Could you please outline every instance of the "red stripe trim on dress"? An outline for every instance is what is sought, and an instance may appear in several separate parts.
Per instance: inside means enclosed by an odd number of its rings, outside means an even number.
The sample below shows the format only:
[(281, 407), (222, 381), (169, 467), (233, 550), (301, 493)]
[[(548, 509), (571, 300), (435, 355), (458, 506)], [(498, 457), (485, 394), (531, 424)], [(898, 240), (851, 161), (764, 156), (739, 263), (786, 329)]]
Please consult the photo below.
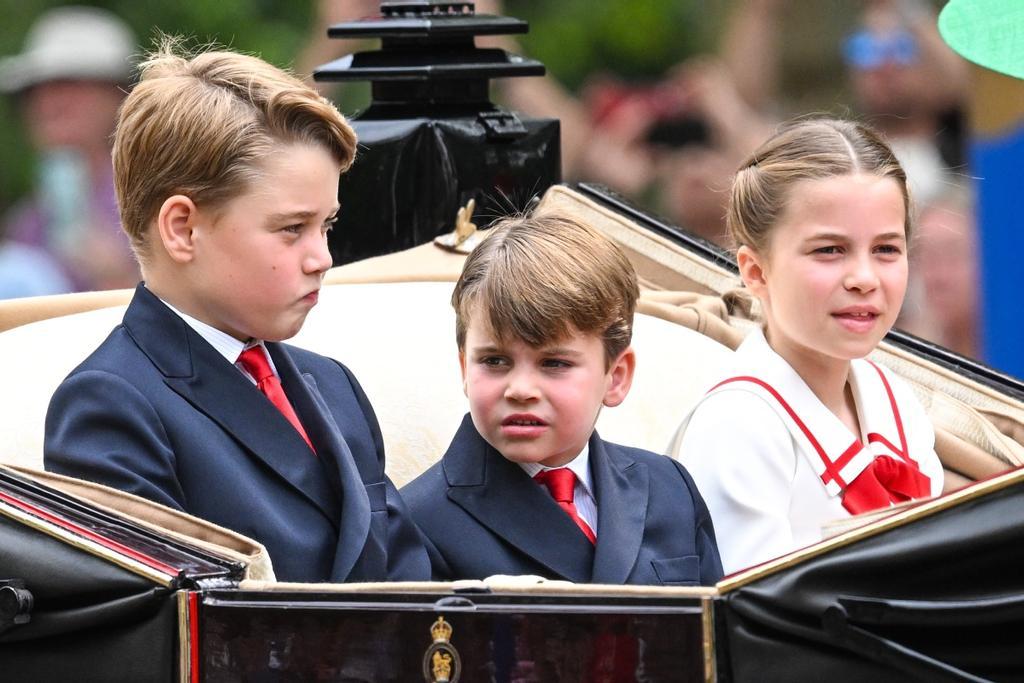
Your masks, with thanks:
[(872, 433), (868, 435), (869, 442), (876, 442), (881, 443), (898, 455), (906, 462), (915, 466), (918, 464), (909, 457), (909, 450), (902, 420), (894, 394), (882, 370), (873, 361), (867, 361), (875, 370), (878, 374), (886, 391), (891, 407), (901, 445), (899, 448), (892, 444), (883, 436), (876, 433)]
[(108, 549), (130, 558), (152, 569), (159, 571), (172, 577), (176, 577), (181, 573), (178, 569), (120, 543), (100, 535), (61, 517), (0, 491), (0, 500), (53, 524), (92, 541)]
[[(727, 379), (714, 386), (708, 394), (724, 385), (735, 382), (744, 381), (753, 383), (763, 388), (771, 394), (787, 412), (817, 452), (826, 470), (821, 479), (826, 485), (834, 479), (841, 489), (845, 489), (847, 485), (840, 475), (841, 467), (831, 461), (817, 440), (796, 413), (779, 393), (770, 385), (756, 377), (748, 376), (739, 376)], [(844, 464), (855, 455), (861, 448), (859, 441), (854, 441), (839, 458)]]

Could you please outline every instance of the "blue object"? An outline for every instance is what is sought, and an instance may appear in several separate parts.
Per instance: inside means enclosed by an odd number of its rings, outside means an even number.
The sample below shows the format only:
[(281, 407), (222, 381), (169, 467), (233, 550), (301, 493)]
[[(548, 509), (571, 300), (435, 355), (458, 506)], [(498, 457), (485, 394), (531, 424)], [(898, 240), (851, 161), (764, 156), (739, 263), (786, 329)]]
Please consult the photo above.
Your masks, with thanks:
[(916, 39), (906, 29), (885, 33), (879, 33), (866, 30), (861, 30), (844, 39), (842, 51), (843, 57), (848, 66), (862, 70), (876, 69), (887, 63), (893, 63), (902, 66), (909, 66), (917, 61), (919, 51)]
[(999, 137), (976, 138), (970, 146), (970, 164), (976, 179), (982, 289), (983, 360), (995, 368), (1017, 377), (1024, 377), (1024, 306), (1020, 284), (1022, 268), (1021, 257), (1024, 251), (1024, 185), (1020, 171), (1024, 157), (1024, 122), (1020, 122), (1014, 129)]

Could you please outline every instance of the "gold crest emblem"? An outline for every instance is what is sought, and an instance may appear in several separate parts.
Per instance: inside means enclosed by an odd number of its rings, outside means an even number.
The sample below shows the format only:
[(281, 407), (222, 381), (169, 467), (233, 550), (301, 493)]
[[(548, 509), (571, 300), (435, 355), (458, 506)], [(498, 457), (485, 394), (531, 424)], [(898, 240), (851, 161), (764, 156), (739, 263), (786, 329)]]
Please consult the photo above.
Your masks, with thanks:
[(458, 653), (450, 641), (453, 630), (451, 625), (445, 621), (444, 616), (439, 616), (430, 629), (431, 636), (433, 641), (424, 654), (423, 663), (423, 670), (424, 680), (428, 683), (457, 683), (461, 673), (461, 661)]

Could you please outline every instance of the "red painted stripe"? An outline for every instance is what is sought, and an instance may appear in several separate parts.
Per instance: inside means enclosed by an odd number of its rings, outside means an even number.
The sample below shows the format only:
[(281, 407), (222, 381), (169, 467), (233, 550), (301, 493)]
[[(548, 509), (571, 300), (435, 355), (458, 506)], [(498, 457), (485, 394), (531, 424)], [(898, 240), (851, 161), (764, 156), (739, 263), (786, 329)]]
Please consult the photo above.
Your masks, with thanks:
[[(724, 380), (712, 388), (709, 393), (726, 384), (742, 381), (750, 382), (762, 387), (772, 395), (788, 413), (817, 452), (826, 470), (825, 474), (821, 477), (825, 485), (834, 479), (841, 489), (845, 489), (847, 485), (840, 475), (839, 470), (829, 458), (817, 440), (792, 408), (774, 388), (759, 378), (748, 376), (739, 376)], [(859, 448), (860, 444), (855, 441), (844, 453), (840, 460), (852, 449)]]
[(162, 572), (172, 578), (178, 576), (179, 570), (156, 559), (113, 540), (100, 535), (65, 519), (10, 495), (0, 492), (0, 500), (53, 524), (99, 544), (108, 549), (130, 558), (152, 569)]
[(192, 683), (199, 683), (200, 679), (199, 666), (199, 632), (198, 601), (199, 593), (195, 591), (191, 591), (188, 595), (190, 666), (190, 679)]

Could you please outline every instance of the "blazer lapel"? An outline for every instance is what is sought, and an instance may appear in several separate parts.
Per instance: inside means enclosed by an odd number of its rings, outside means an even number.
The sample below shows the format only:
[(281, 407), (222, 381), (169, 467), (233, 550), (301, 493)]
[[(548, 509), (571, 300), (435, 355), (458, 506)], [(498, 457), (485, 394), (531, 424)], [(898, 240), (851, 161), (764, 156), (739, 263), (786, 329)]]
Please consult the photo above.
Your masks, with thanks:
[(484, 526), (534, 560), (548, 568), (559, 578), (579, 582), (590, 582), (594, 558), (594, 548), (576, 525), (542, 488), (532, 481), (518, 465), (505, 459), (480, 436), (467, 414), (443, 460), (443, 467), (449, 486), (447, 496)]
[(316, 447), (323, 474), (341, 494), (340, 512), (335, 522), (339, 527), (339, 535), (332, 576), (339, 577), (348, 576), (363, 551), (371, 527), (371, 507), (364, 483), (348, 445), (317, 387), (315, 378), (309, 373), (300, 373), (283, 345), (270, 343), (267, 347), (282, 378), (282, 384), (312, 442)]
[(240, 442), (250, 453), (312, 502), (333, 524), (337, 525), (338, 503), (314, 456), (297, 432), (278, 410), (231, 364), (140, 283), (124, 320), (125, 328), (142, 350), (165, 376), (165, 384)]
[(593, 578), (594, 583), (624, 584), (634, 568), (643, 540), (649, 495), (648, 471), (645, 465), (638, 463), (621, 451), (601, 440), (595, 432), (590, 441), (590, 463), (598, 509), (598, 529)]

